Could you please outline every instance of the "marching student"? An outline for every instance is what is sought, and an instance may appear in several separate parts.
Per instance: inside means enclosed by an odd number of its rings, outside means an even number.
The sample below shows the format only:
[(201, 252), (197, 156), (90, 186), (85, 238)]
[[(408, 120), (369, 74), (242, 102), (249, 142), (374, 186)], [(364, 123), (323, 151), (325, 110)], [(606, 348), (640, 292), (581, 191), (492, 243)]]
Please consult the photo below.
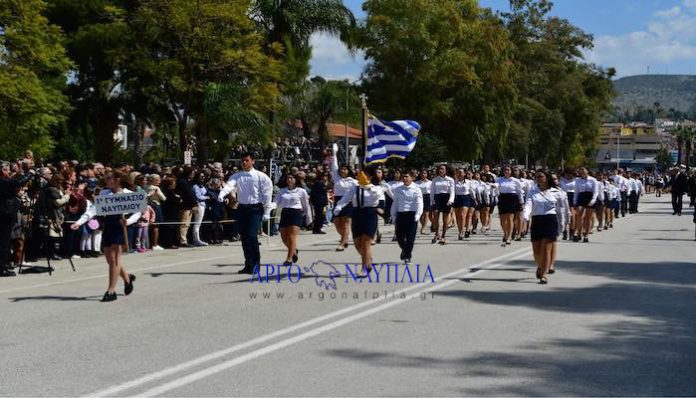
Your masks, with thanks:
[(501, 226), (503, 231), (502, 246), (504, 247), (511, 244), (511, 238), (513, 230), (513, 223), (515, 214), (519, 212), (524, 203), (524, 194), (522, 185), (520, 181), (512, 176), (512, 170), (510, 166), (503, 167), (503, 175), (497, 178), (495, 185), (499, 193), (498, 200), (499, 213)]
[[(350, 176), (350, 168), (346, 165), (342, 165), (339, 169), (337, 156), (338, 148), (338, 144), (333, 144), (333, 159), (331, 169), (333, 182), (334, 198), (334, 203), (338, 203), (345, 196), (350, 194), (354, 191), (358, 184), (356, 180)], [(351, 226), (352, 208), (352, 202), (347, 202), (346, 206), (342, 208), (342, 211), (337, 213), (334, 211), (333, 221), (340, 236), (339, 244), (335, 250), (342, 251), (348, 247), (348, 237)]]
[(391, 210), (392, 219), (395, 220), (397, 241), (401, 250), (401, 254), (400, 258), (407, 264), (411, 263), (412, 252), (414, 244), (419, 220), (423, 212), (423, 197), (421, 189), (412, 182), (417, 177), (417, 173), (414, 169), (413, 171), (402, 173), (402, 180), (403, 184), (393, 190), (393, 202)]
[[(563, 190), (559, 189), (559, 178), (555, 173), (551, 173), (551, 178), (557, 189), (556, 194), (562, 205), (562, 211), (557, 211), (558, 223), (559, 221), (557, 236), (561, 235), (569, 221), (568, 221), (571, 215), (571, 209), (568, 200), (568, 196)], [(548, 274), (555, 274), (555, 262), (557, 250), (557, 238), (553, 243), (550, 268), (548, 270)]]
[(473, 192), (471, 182), (471, 172), (466, 172), (463, 168), (459, 168), (456, 173), (455, 190), (455, 197), (453, 205), (458, 231), (458, 240), (462, 240), (470, 237), (470, 227), (474, 209), (474, 205)]
[(273, 188), (273, 183), (268, 175), (254, 168), (255, 158), (248, 152), (241, 155), (242, 170), (235, 173), (230, 177), (218, 196), (218, 201), (222, 202), (232, 192), (236, 193), (238, 205), (236, 213), (236, 218), (240, 234), (245, 261), (244, 268), (237, 273), (244, 274), (253, 274), (256, 267), (260, 266), (261, 259), (258, 238), (258, 233), (262, 222), (270, 219)]
[(595, 174), (598, 181), (597, 188), (597, 201), (595, 209), (595, 214), (597, 221), (597, 232), (600, 232), (604, 229), (608, 229), (607, 223), (605, 219), (606, 208), (608, 204), (608, 193), (609, 189), (606, 175), (602, 173)]
[[(127, 273), (121, 262), (121, 256), (122, 246), (126, 241), (124, 235), (124, 228), (137, 222), (141, 218), (141, 213), (137, 212), (129, 215), (126, 217), (122, 215), (108, 215), (103, 218), (104, 222), (102, 238), (102, 243), (104, 248), (104, 252), (109, 268), (109, 280), (108, 287), (101, 301), (104, 302), (109, 302), (117, 300), (116, 287), (119, 277), (123, 278), (124, 286), (124, 294), (127, 295), (131, 294), (134, 288), (133, 283), (136, 279), (135, 275)], [(112, 171), (106, 178), (106, 185), (107, 189), (102, 190), (99, 196), (106, 196), (114, 194), (127, 193), (133, 192), (125, 187), (130, 186), (129, 175), (118, 171)], [(91, 206), (76, 222), (71, 225), (71, 229), (76, 230), (96, 216), (96, 206)]]
[(615, 215), (618, 210), (620, 206), (619, 200), (620, 196), (620, 193), (618, 188), (612, 180), (607, 179), (608, 186), (608, 190), (607, 203), (605, 213), (605, 228), (613, 228), (613, 223)]
[(536, 276), (540, 284), (548, 284), (547, 276), (553, 261), (553, 248), (559, 234), (559, 215), (565, 213), (564, 202), (561, 197), (564, 193), (557, 189), (551, 174), (540, 169), (536, 174), (536, 187), (531, 190), (525, 203), (523, 217), (527, 222), (531, 222), (531, 239), (533, 247), (534, 257), (537, 267)]
[(424, 202), (424, 210), (421, 216), (420, 221), (421, 227), (420, 234), (427, 235), (426, 227), (428, 223), (432, 218), (431, 204), (430, 199), (431, 186), (432, 182), (428, 178), (428, 171), (424, 169), (420, 171), (420, 178), (415, 183), (421, 190), (422, 195)]
[(575, 179), (575, 192), (573, 201), (576, 205), (577, 211), (577, 219), (575, 229), (575, 234), (574, 241), (579, 242), (582, 234), (582, 241), (585, 243), (589, 242), (588, 235), (590, 231), (594, 209), (597, 199), (598, 194), (597, 181), (594, 177), (590, 176), (586, 168), (582, 166), (579, 170), (580, 176)]
[[(621, 217), (625, 217), (627, 211), (628, 193), (629, 188), (628, 185), (628, 179), (624, 177), (624, 169), (618, 169), (614, 171), (613, 180), (618, 187), (620, 192), (620, 209)], [(615, 218), (618, 218), (620, 212), (615, 212)]]
[[(531, 171), (519, 171), (519, 177), (515, 178), (519, 178), (523, 188), (525, 201), (530, 191), (535, 187), (535, 183), (533, 180), (533, 175)], [(530, 228), (529, 223), (525, 222), (522, 218), (520, 213), (519, 217), (520, 221), (519, 220), (521, 230), (518, 234), (515, 240), (520, 242), (522, 238), (525, 238), (528, 233)], [(513, 177), (515, 174), (513, 171)], [(517, 214), (516, 216), (516, 222), (517, 220)]]
[(492, 198), (492, 184), (495, 178), (487, 174), (482, 175), (478, 172), (474, 174), (474, 179), (478, 182), (475, 189), (477, 196), (477, 209), (481, 223), (481, 234), (487, 234), (490, 229), (490, 213)]
[(638, 213), (638, 207), (640, 198), (645, 192), (645, 188), (643, 183), (639, 177), (641, 175), (637, 173), (635, 173), (635, 178), (636, 189), (633, 206), (633, 214)]
[(283, 266), (289, 266), (298, 262), (298, 255), (297, 242), (300, 229), (303, 225), (309, 225), (312, 219), (309, 201), (309, 195), (305, 189), (297, 186), (297, 182), (295, 174), (288, 174), (286, 177), (286, 183), (287, 187), (281, 189), (277, 194), (275, 204), (282, 209), (280, 219), (280, 233), (282, 241), (287, 248), (287, 255)]
[[(378, 168), (375, 173), (375, 176), (372, 181), (372, 184), (378, 186), (382, 187), (383, 191), (379, 199), (378, 211), (378, 215), (382, 217), (386, 225), (388, 220), (390, 219), (390, 214), (386, 214), (386, 201), (387, 193), (391, 196), (390, 188), (389, 184), (384, 180), (384, 173), (382, 169)], [(379, 230), (379, 225), (371, 243), (373, 245), (381, 243), (381, 239), (382, 235)]]
[[(451, 210), (455, 197), (455, 192), (454, 179), (450, 176), (452, 172), (451, 168), (444, 164), (440, 164), (437, 169), (437, 176), (433, 178), (431, 186), (430, 200), (432, 209), (434, 210), (433, 227), (435, 231), (435, 235), (432, 240), (433, 244), (438, 243), (444, 246), (446, 232), (450, 223)], [(440, 236), (439, 223), (439, 214), (442, 214), (442, 232)]]
[(358, 276), (365, 277), (372, 269), (372, 260), (371, 245), (372, 239), (376, 232), (377, 226), (379, 199), (383, 193), (383, 188), (370, 183), (374, 177), (378, 166), (370, 165), (364, 168), (363, 172), (365, 180), (360, 182), (351, 192), (346, 192), (337, 203), (334, 209), (334, 215), (340, 214), (351, 203), (353, 208), (353, 213), (351, 229), (355, 246), (361, 256), (362, 268)]
[(562, 239), (567, 240), (570, 235), (571, 240), (575, 236), (574, 231), (576, 216), (576, 211), (574, 202), (575, 184), (575, 180), (576, 176), (574, 171), (568, 168), (564, 170), (559, 182), (560, 183), (559, 188), (566, 193), (568, 202), (570, 207), (570, 216), (564, 227)]
[[(400, 170), (394, 170), (393, 172), (391, 181), (386, 182), (386, 186), (383, 186), (383, 191), (384, 189), (386, 195), (386, 199), (384, 211), (386, 216), (390, 223), (395, 222), (391, 217), (391, 208), (393, 201), (393, 195), (392, 193), (394, 189), (404, 184), (401, 180), (402, 176)], [(395, 232), (392, 241), (395, 242), (397, 241), (396, 230), (396, 224), (395, 227)]]

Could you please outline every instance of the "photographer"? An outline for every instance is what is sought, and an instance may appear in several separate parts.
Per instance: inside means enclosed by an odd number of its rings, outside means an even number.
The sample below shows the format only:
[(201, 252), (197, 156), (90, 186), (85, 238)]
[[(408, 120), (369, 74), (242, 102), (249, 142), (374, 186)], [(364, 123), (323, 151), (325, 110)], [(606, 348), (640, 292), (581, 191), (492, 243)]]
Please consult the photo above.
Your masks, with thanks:
[(10, 164), (4, 161), (0, 161), (1, 170), (0, 175), (0, 277), (8, 277), (17, 275), (9, 269), (10, 263), (9, 259), (10, 253), (11, 231), (17, 219), (17, 214), (19, 210), (19, 202), (17, 198), (17, 193), (18, 189), (32, 178), (32, 174), (28, 173), (15, 178), (10, 178)]

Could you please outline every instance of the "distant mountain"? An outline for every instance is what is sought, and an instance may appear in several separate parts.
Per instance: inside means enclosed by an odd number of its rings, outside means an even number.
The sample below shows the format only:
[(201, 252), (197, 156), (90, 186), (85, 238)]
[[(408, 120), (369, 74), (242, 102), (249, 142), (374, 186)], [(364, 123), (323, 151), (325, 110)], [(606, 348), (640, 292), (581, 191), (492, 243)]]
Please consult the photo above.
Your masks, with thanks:
[(632, 111), (640, 106), (644, 108), (653, 108), (656, 101), (665, 112), (671, 108), (678, 111), (692, 113), (696, 111), (696, 75), (637, 75), (624, 77), (614, 81), (614, 86), (618, 94), (614, 101), (614, 105), (618, 106), (623, 111)]

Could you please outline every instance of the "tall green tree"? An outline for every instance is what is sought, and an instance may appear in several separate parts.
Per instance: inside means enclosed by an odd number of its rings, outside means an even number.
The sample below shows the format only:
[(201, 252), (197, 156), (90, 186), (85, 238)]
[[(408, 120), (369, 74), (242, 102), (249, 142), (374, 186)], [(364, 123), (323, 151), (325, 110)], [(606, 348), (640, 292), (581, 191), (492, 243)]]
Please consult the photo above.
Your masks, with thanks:
[(613, 69), (604, 70), (582, 62), (583, 52), (593, 47), (593, 37), (563, 19), (549, 16), (553, 4), (546, 0), (510, 0), (510, 12), (501, 13), (514, 44), (514, 64), (518, 71), (516, 83), (520, 97), (511, 130), (513, 134), (510, 141), (516, 143), (507, 150), (510, 156), (520, 159), (528, 155), (532, 161), (544, 164), (558, 165), (562, 162), (573, 164), (585, 163), (592, 156), (600, 131), (601, 115), (611, 110), (611, 100), (613, 96), (613, 87), (611, 80), (615, 73)]
[(370, 108), (384, 118), (405, 118), (417, 120), (422, 124), (424, 134), (433, 134), (444, 139), (450, 156), (461, 159), (479, 158), (489, 142), (501, 146), (505, 143), (516, 101), (515, 72), (512, 62), (512, 46), (505, 28), (499, 19), (488, 10), (480, 8), (475, 0), (368, 0), (362, 6), (368, 16), (358, 35), (359, 44), (365, 51), (368, 63), (363, 75), (364, 87), (368, 94)]
[[(61, 135), (65, 137), (78, 133), (83, 137), (85, 147), (74, 149), (82, 154), (103, 161), (110, 161), (115, 152), (114, 133), (118, 126), (123, 107), (122, 91), (119, 85), (116, 63), (117, 57), (124, 53), (131, 43), (127, 40), (130, 27), (120, 17), (125, 15), (128, 2), (124, 0), (47, 0), (46, 14), (51, 22), (61, 27), (66, 35), (65, 47), (68, 55), (75, 65), (71, 72), (68, 91), (73, 111)], [(83, 134), (92, 134), (91, 138)]]
[(48, 156), (54, 144), (50, 134), (50, 129), (61, 121), (67, 102), (62, 92), (70, 63), (62, 46), (62, 37), (59, 27), (52, 25), (42, 14), (46, 4), (41, 0), (3, 0), (0, 4), (0, 142), (0, 157), (9, 159), (17, 157), (27, 149), (31, 149), (39, 157)]
[(123, 21), (131, 27), (128, 39), (129, 48), (118, 61), (119, 73), (133, 86), (145, 88), (166, 102), (176, 122), (180, 151), (191, 147), (193, 135), (199, 150), (199, 158), (205, 158), (211, 141), (209, 125), (206, 109), (206, 97), (212, 84), (232, 85), (240, 89), (239, 105), (257, 112), (266, 113), (277, 107), (279, 92), (277, 84), (281, 71), (281, 64), (270, 55), (281, 50), (278, 46), (266, 46), (257, 26), (248, 16), (251, 5), (250, 0), (201, 0), (194, 2), (186, 0), (143, 0)]

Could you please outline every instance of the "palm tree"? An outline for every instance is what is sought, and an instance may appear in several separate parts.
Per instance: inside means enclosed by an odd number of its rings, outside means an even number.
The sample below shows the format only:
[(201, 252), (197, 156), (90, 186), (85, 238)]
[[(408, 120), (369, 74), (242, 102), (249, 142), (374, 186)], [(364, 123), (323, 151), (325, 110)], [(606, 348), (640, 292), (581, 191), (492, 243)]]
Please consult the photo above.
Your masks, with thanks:
[(348, 41), (351, 28), (355, 27), (355, 18), (352, 12), (343, 4), (342, 0), (255, 0), (252, 10), (252, 18), (258, 22), (264, 30), (269, 44), (278, 43), (286, 45), (288, 41), (294, 48), (299, 49), (309, 47), (309, 41), (312, 34), (318, 32), (324, 32), (335, 35), (341, 35), (344, 40)]

